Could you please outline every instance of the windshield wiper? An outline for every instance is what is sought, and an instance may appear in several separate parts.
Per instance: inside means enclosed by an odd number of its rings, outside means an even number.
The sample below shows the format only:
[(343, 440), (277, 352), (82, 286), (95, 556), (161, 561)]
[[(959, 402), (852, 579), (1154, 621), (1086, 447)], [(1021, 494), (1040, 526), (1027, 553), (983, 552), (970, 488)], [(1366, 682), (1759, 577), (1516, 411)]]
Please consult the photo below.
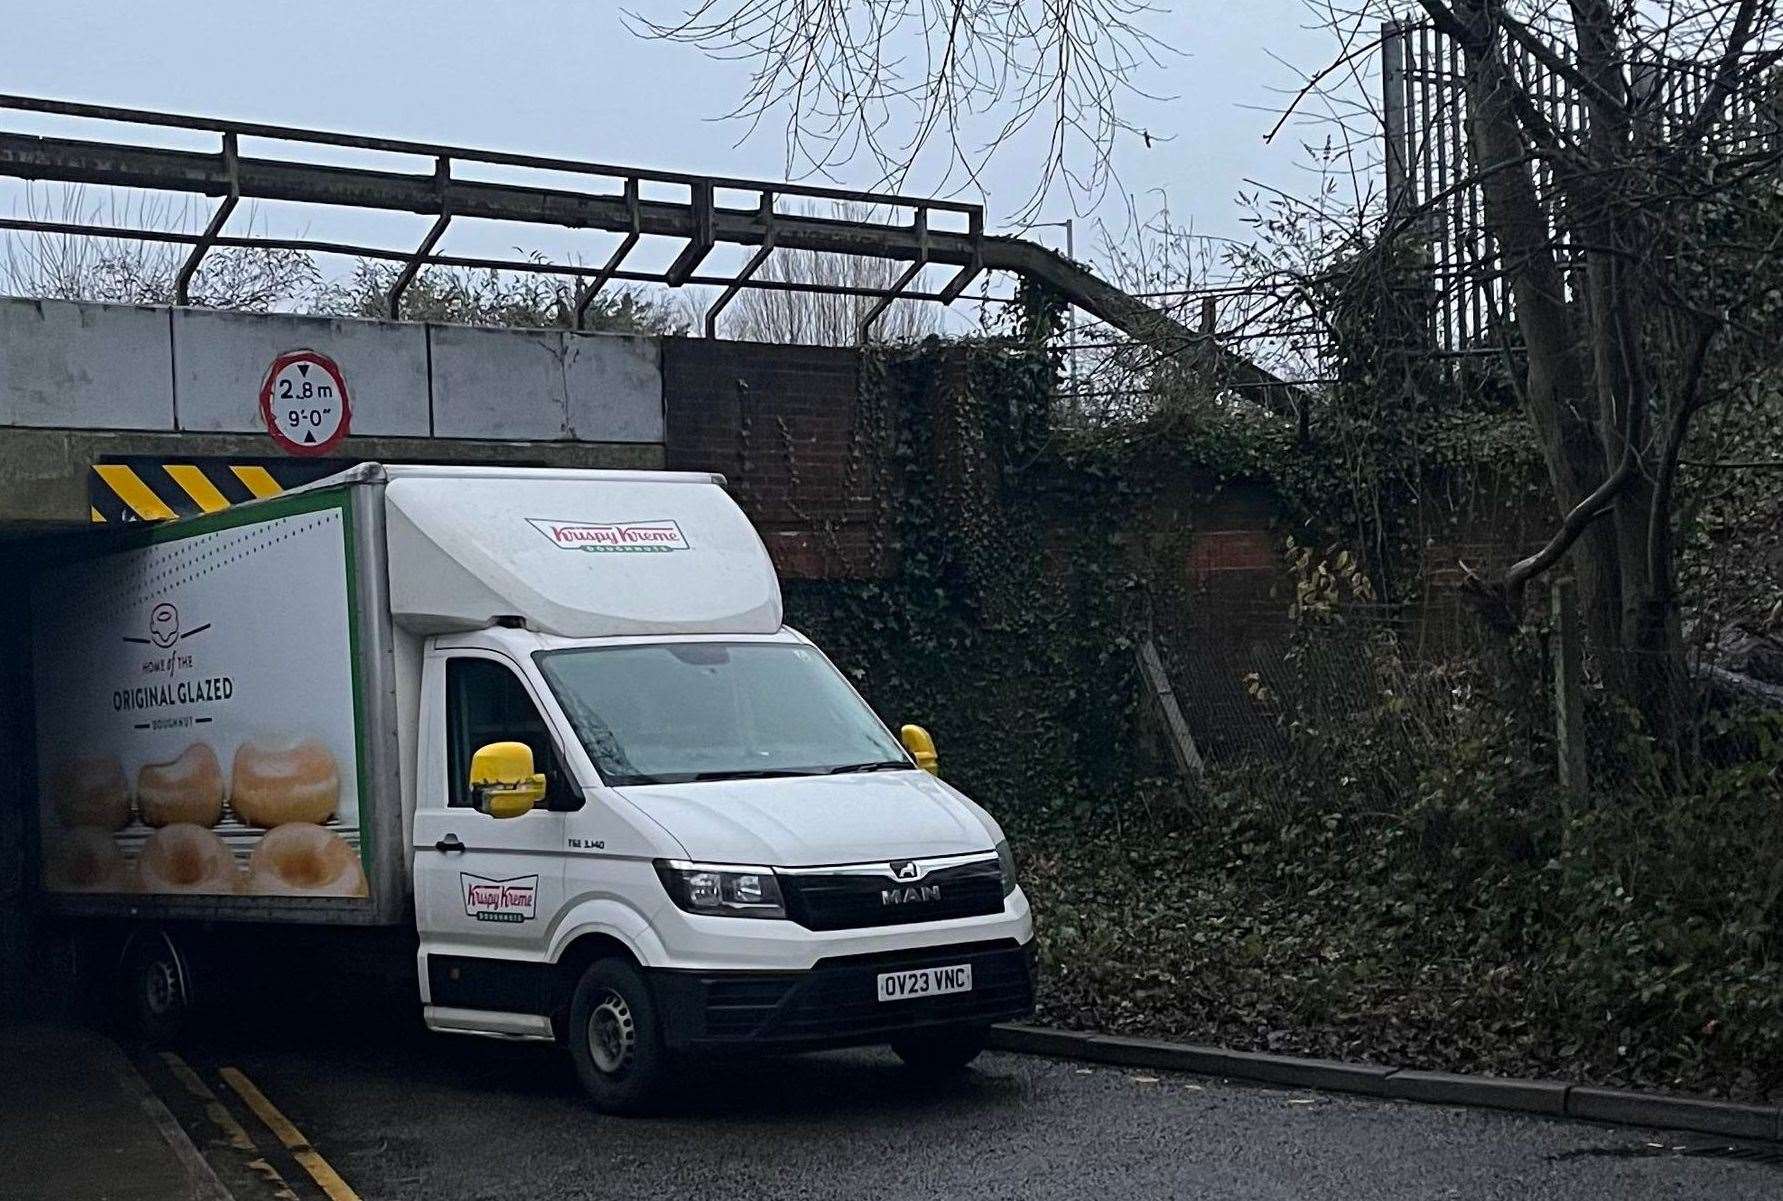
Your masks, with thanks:
[(770, 768), (750, 769), (714, 770), (695, 772), (682, 777), (687, 782), (713, 781), (717, 780), (807, 777), (849, 773), (891, 770), (914, 770), (909, 762), (901, 760), (878, 760), (818, 769)]
[(843, 765), (827, 769), (826, 774), (838, 774), (892, 770), (915, 770), (909, 761), (890, 759)]

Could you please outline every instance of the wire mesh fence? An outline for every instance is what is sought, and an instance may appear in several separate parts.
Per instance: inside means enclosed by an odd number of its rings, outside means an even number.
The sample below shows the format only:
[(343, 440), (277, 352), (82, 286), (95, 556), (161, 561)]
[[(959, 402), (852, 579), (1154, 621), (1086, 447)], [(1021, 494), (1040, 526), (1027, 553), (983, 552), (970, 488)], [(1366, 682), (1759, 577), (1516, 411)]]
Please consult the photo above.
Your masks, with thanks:
[(1681, 654), (1622, 652), (1612, 658), (1584, 653), (1577, 630), (1566, 631), (1556, 615), (1527, 637), (1509, 641), (1476, 623), (1433, 616), (1419, 607), (1353, 603), (1292, 619), (1285, 604), (1260, 601), (1191, 599), (1153, 612), (1151, 628), (1212, 786), (1242, 788), (1284, 822), (1331, 814), (1361, 819), (1398, 819), (1430, 802), (1451, 803), (1470, 772), (1490, 782), (1494, 803), (1519, 796), (1560, 812), (1570, 803), (1627, 789), (1689, 787), (1688, 776), (1748, 762), (1755, 753), (1742, 716), (1783, 712), (1783, 686), (1728, 668), (1710, 648), (1686, 648)]

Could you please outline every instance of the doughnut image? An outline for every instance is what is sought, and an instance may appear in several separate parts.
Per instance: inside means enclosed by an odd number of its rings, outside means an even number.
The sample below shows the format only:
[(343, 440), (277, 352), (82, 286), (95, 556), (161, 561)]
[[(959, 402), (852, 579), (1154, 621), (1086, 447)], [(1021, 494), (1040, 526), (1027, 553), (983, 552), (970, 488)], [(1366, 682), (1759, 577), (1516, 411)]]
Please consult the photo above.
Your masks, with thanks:
[(144, 843), (137, 863), (141, 888), (148, 893), (234, 893), (241, 891), (241, 878), (233, 854), (222, 840), (209, 829), (190, 823), (176, 823), (157, 829)]
[(60, 831), (50, 844), (45, 869), (45, 886), (52, 891), (77, 892), (121, 892), (130, 890), (132, 880), (123, 856), (109, 833), (88, 827)]
[(72, 758), (58, 771), (51, 782), (55, 812), (64, 825), (117, 831), (127, 824), (131, 812), (127, 783), (120, 761), (113, 756), (94, 755)]
[(230, 799), (236, 815), (245, 823), (268, 829), (292, 822), (324, 823), (335, 813), (340, 791), (339, 773), (332, 753), (320, 742), (312, 738), (261, 738), (246, 740), (234, 754)]
[(137, 783), (137, 805), (143, 821), (150, 826), (160, 827), (178, 823), (188, 823), (206, 827), (215, 826), (223, 814), (223, 776), (216, 754), (207, 743), (195, 742), (176, 758), (168, 762), (144, 765), (139, 771)]
[(341, 836), (310, 822), (291, 822), (269, 830), (251, 853), (248, 868), (248, 891), (256, 894), (366, 897), (369, 890), (355, 849)]

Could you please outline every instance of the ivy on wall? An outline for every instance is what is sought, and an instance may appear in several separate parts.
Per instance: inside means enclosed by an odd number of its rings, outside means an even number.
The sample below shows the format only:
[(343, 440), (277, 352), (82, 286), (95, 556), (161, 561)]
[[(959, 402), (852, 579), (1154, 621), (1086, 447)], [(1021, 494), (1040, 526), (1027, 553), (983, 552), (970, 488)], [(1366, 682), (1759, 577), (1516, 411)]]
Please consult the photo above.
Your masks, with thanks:
[[(966, 342), (927, 342), (864, 351), (844, 490), (872, 498), (871, 553), (853, 563), (835, 526), (813, 521), (838, 578), (787, 583), (787, 619), (826, 647), (888, 721), (924, 724), (936, 737), (948, 777), (992, 803), (1084, 813), (1167, 773), (1135, 665), (1135, 642), (1149, 634), (1155, 607), (1188, 604), (1183, 575), (1199, 501), (1237, 484), (1261, 491), (1279, 516), (1280, 532), (1316, 545), (1355, 545), (1375, 577), (1375, 591), (1391, 598), (1430, 532), (1424, 493), (1459, 478), (1477, 487), (1481, 463), (1494, 455), (1507, 480), (1525, 479), (1534, 465), (1497, 415), (1476, 407), (1446, 413), (1404, 388), (1394, 412), (1325, 413), (1306, 429), (1197, 398), (1162, 403), (1150, 420), (1090, 432), (1054, 429), (1060, 362), (1048, 345), (1062, 312), (1058, 298), (1025, 288), (1006, 336)], [(797, 510), (798, 466), (794, 441), (783, 428), (769, 453), (786, 456)], [(1371, 374), (1339, 385), (1359, 395), (1380, 384)]]
[(1136, 701), (1130, 649), (1121, 649), (1119, 598), (1122, 574), (1115, 542), (1094, 533), (1102, 506), (1096, 487), (1082, 490), (1075, 528), (1061, 533), (1044, 520), (1039, 498), (1054, 465), (1046, 459), (1054, 370), (1046, 356), (1003, 341), (945, 345), (932, 341), (916, 347), (875, 351), (863, 358), (850, 487), (867, 489), (875, 500), (874, 561), (894, 564), (890, 574), (787, 584), (788, 621), (824, 645), (887, 720), (926, 725), (939, 742), (945, 774), (972, 794), (1002, 805), (1082, 804), (1122, 786), (1131, 768), (1124, 755)]

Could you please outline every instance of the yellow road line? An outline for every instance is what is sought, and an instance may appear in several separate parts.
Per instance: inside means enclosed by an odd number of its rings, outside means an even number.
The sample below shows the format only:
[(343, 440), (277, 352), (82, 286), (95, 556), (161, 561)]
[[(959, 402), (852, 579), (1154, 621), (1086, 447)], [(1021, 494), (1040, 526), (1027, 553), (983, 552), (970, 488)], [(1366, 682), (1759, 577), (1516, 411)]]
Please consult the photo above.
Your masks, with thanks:
[(231, 465), (231, 471), (256, 498), (264, 498), (280, 494), (284, 490), (265, 468), (257, 466), (239, 466)]
[(188, 464), (165, 464), (164, 469), (206, 514), (229, 508), (229, 501), (198, 467)]
[(187, 1091), (203, 1102), (207, 1115), (223, 1132), (232, 1148), (255, 1155), (245, 1166), (267, 1183), (276, 1201), (300, 1201), (275, 1167), (259, 1155), (259, 1150), (246, 1131), (191, 1067), (174, 1052), (161, 1052), (162, 1060)]
[(220, 1069), (221, 1077), (280, 1141), (323, 1191), (331, 1201), (361, 1201), (358, 1195), (310, 1145), (302, 1134), (244, 1074), (232, 1067), (224, 1067)]
[(162, 1052), (161, 1057), (172, 1073), (191, 1094), (204, 1102), (207, 1115), (226, 1135), (231, 1146), (238, 1150), (253, 1151), (255, 1146), (245, 1130), (227, 1110), (203, 1081), (178, 1055), (172, 1052)]
[(119, 464), (96, 464), (94, 469), (104, 481), (137, 515), (145, 520), (162, 520), (174, 518), (175, 514), (129, 467)]

